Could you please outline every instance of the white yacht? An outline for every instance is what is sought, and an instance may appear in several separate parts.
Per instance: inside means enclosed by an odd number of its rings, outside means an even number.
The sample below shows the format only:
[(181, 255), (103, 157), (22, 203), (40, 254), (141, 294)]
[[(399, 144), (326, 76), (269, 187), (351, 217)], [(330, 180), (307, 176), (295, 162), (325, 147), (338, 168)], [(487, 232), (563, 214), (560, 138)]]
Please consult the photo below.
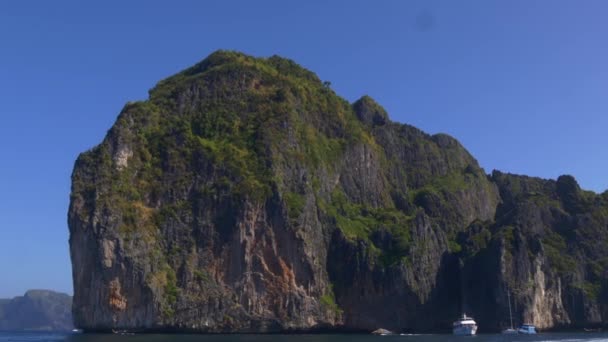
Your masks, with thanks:
[(471, 336), (476, 334), (477, 329), (477, 325), (474, 319), (463, 314), (461, 318), (453, 323), (453, 335), (462, 335)]
[(523, 334), (536, 334), (536, 330), (534, 325), (530, 324), (524, 324), (518, 329), (518, 333)]

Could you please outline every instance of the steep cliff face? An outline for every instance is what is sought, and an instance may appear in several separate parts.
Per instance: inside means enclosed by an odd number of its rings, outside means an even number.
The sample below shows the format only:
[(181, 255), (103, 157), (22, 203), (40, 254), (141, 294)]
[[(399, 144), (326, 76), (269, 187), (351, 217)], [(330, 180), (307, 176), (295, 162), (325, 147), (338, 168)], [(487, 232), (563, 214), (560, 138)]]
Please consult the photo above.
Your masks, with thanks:
[(531, 322), (541, 328), (585, 327), (606, 325), (608, 309), (607, 285), (608, 273), (608, 203), (606, 193), (599, 195), (581, 190), (572, 176), (561, 176), (555, 181), (505, 174), (495, 171), (491, 178), (499, 186), (502, 202), (498, 208), (495, 222), (479, 223), (475, 229), (470, 229), (460, 237), (464, 247), (460, 257), (464, 259), (465, 299), (473, 311), (488, 313), (479, 320), (489, 327), (506, 326), (508, 317), (508, 294), (510, 294), (516, 322)]
[[(73, 172), (71, 202), (68, 216), (75, 291), (73, 311), (77, 327), (92, 330), (108, 330), (113, 328), (237, 332), (260, 332), (333, 328), (365, 330), (383, 327), (398, 330), (434, 330), (447, 328), (461, 310), (484, 316), (480, 321), (492, 328), (505, 324), (506, 288), (514, 299), (517, 316), (545, 327), (605, 322), (606, 309), (600, 305), (606, 278), (601, 265), (587, 265), (588, 260), (606, 256), (601, 246), (605, 246), (607, 197), (582, 192), (572, 179), (553, 182), (495, 173), (489, 178), (473, 158), (455, 139), (443, 134), (431, 136), (411, 126), (391, 122), (383, 108), (366, 95), (351, 105), (339, 97), (312, 73), (281, 57), (259, 59), (232, 52), (218, 51), (196, 65), (157, 84), (147, 101), (127, 104), (101, 144), (79, 156)], [(555, 251), (568, 246), (567, 260), (555, 260)], [(601, 239), (586, 236), (590, 221)], [(587, 242), (596, 247), (590, 253)]]

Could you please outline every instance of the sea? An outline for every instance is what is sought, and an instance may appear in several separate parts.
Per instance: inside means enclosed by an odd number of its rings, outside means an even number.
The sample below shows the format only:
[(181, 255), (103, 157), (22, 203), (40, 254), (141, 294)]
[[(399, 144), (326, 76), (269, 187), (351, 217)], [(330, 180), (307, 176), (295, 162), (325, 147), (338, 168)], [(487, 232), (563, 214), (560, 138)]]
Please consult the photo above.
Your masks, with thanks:
[(569, 342), (608, 342), (608, 333), (541, 333), (534, 335), (517, 335), (481, 334), (471, 337), (442, 334), (421, 334), (380, 336), (357, 334), (342, 335), (338, 334), (326, 335), (319, 334), (309, 335), (304, 334), (300, 335), (173, 335), (151, 334), (122, 335), (108, 334), (45, 333), (23, 332), (13, 333), (9, 332), (0, 332), (0, 342), (12, 341), (27, 342), (54, 342), (59, 341), (82, 342), (209, 342), (338, 342), (466, 342), (546, 342), (550, 341)]

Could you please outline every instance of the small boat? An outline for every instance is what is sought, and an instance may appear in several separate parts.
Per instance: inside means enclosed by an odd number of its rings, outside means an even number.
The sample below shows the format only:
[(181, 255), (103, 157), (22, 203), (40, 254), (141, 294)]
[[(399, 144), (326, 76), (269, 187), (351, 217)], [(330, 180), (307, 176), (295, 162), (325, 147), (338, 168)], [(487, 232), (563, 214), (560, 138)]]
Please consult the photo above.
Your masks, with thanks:
[(394, 334), (394, 333), (386, 329), (380, 328), (372, 332), (372, 334), (377, 335), (383, 336), (390, 335)]
[(453, 323), (453, 334), (463, 336), (472, 336), (476, 334), (477, 329), (477, 325), (474, 319), (463, 314), (461, 318)]
[(524, 324), (518, 329), (518, 333), (523, 334), (536, 334), (536, 329), (534, 325), (530, 324)]
[(511, 306), (510, 299), (510, 295), (507, 291), (509, 308), (510, 322), (510, 328), (506, 329), (502, 331), (502, 334), (517, 334), (518, 332), (517, 330), (513, 328), (513, 322)]
[(131, 331), (125, 329), (125, 330), (112, 329), (112, 333), (114, 334), (123, 335), (135, 335), (135, 332)]

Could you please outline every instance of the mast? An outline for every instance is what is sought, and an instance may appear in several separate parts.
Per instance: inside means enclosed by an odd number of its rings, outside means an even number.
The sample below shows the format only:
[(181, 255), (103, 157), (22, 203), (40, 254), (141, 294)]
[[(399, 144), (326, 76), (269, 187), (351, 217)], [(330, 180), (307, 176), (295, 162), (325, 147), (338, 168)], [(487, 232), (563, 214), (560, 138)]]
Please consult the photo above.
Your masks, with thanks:
[(513, 324), (512, 315), (510, 299), (510, 293), (507, 291), (508, 298), (510, 319), (510, 324), (512, 330), (513, 328)]

